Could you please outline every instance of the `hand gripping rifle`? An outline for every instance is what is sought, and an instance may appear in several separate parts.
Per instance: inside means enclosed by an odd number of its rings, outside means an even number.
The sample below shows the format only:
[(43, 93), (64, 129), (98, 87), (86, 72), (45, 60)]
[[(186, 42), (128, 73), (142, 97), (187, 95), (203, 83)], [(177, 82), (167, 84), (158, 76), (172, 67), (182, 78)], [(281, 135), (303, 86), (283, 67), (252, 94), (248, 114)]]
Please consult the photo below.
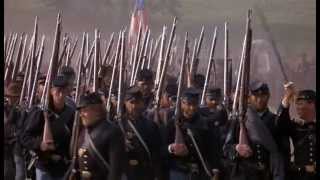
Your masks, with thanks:
[[(80, 122), (79, 111), (76, 111), (75, 113), (75, 117), (73, 125), (71, 141), (70, 146), (70, 151), (72, 159), (71, 164), (71, 171), (68, 179), (71, 180), (76, 180), (76, 175), (75, 177), (76, 170), (75, 172), (77, 159), (78, 158), (77, 151), (78, 140), (79, 136), (80, 128)], [(86, 43), (86, 37), (84, 32), (83, 34), (83, 38), (79, 61), (78, 66), (77, 82), (76, 84), (75, 103), (79, 106), (80, 92), (81, 76), (83, 69), (84, 52)]]
[(185, 66), (187, 53), (188, 41), (188, 32), (186, 32), (185, 35), (184, 47), (182, 60), (180, 70), (179, 80), (177, 94), (177, 98), (175, 112), (175, 143), (178, 144), (184, 144), (184, 139), (182, 133), (181, 128), (180, 128), (182, 124), (181, 119), (181, 94), (183, 86)]

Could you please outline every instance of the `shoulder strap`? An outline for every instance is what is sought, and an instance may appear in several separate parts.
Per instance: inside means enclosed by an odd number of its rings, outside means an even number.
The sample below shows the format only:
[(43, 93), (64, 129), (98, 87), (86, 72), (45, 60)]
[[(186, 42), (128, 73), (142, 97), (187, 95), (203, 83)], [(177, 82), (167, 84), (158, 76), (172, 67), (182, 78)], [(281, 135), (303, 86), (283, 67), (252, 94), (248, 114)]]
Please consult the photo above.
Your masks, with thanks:
[(130, 120), (128, 122), (129, 125), (132, 129), (136, 135), (138, 139), (148, 154), (149, 159), (151, 160), (151, 155), (150, 151), (148, 147), (137, 130), (134, 126)]
[(205, 162), (203, 157), (197, 144), (192, 132), (188, 127), (187, 129), (187, 133), (190, 137), (192, 142), (193, 143), (200, 160), (203, 167), (205, 171), (209, 177), (213, 177), (213, 176), (210, 172)]

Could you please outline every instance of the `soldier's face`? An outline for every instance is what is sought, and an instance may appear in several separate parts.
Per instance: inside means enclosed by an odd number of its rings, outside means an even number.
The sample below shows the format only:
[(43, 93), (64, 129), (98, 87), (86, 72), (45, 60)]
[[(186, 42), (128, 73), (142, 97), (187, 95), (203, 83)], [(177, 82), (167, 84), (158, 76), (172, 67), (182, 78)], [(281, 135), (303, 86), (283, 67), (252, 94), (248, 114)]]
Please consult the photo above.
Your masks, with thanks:
[(82, 124), (86, 127), (89, 127), (93, 125), (102, 118), (104, 112), (102, 108), (103, 108), (101, 104), (93, 104), (95, 105), (90, 105), (86, 107), (80, 109), (80, 115)]
[(67, 90), (63, 88), (56, 87), (52, 87), (54, 88), (51, 88), (51, 94), (53, 98), (53, 101), (57, 104), (64, 103), (65, 97), (67, 93)]
[(295, 101), (296, 109), (297, 113), (300, 118), (305, 119), (307, 118), (305, 117), (309, 117), (315, 115), (315, 104), (312, 102), (305, 100), (297, 100)]
[(170, 102), (169, 97), (165, 94), (164, 94), (161, 99), (160, 103), (160, 107), (165, 108), (171, 107), (170, 106)]
[(143, 107), (144, 105), (142, 100), (141, 99), (137, 100), (135, 99), (131, 99), (126, 101), (125, 100), (125, 105), (127, 113), (132, 116), (136, 116), (141, 114), (139, 113), (142, 113)]
[(206, 97), (206, 103), (209, 108), (216, 108), (218, 106), (219, 102), (220, 101), (216, 99), (211, 97)]
[(44, 88), (44, 84), (39, 84), (38, 88), (37, 89), (37, 93), (36, 94), (39, 99), (41, 99)]
[(266, 109), (268, 106), (268, 102), (270, 95), (268, 94), (260, 94), (258, 95), (251, 95), (249, 99), (249, 103), (258, 111), (262, 111)]
[(147, 96), (151, 94), (153, 86), (153, 83), (150, 81), (137, 81), (137, 85), (141, 92), (143, 96)]
[(196, 112), (198, 108), (198, 104), (196, 100), (188, 100), (182, 99), (181, 104), (181, 110), (184, 117), (188, 119), (193, 117), (193, 116)]
[(19, 97), (20, 96), (10, 96), (6, 99), (8, 100), (8, 104), (11, 105), (16, 105), (18, 103)]

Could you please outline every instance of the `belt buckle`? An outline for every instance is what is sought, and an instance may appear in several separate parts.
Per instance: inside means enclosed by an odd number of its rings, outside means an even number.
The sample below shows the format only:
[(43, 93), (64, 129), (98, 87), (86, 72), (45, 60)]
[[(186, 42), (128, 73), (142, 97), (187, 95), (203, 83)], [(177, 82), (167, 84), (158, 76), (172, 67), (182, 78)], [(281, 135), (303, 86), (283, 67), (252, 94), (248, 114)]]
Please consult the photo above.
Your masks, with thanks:
[(134, 166), (138, 165), (139, 163), (139, 161), (134, 159), (130, 160), (129, 161), (129, 165)]
[(315, 164), (311, 164), (313, 165), (306, 165), (305, 167), (305, 171), (309, 173), (315, 173), (316, 172), (316, 168)]
[(257, 166), (259, 170), (264, 170), (265, 169), (265, 165), (263, 163), (259, 162), (258, 161), (258, 166)]
[(91, 172), (89, 171), (81, 171), (81, 177), (84, 179), (90, 179), (92, 176)]

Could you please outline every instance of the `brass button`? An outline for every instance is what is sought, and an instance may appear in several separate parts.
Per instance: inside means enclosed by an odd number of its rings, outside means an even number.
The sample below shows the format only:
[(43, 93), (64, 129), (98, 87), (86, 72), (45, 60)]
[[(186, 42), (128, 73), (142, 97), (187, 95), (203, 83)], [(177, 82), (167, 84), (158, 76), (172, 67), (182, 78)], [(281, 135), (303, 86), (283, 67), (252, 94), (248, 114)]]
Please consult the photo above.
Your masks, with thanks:
[(88, 158), (88, 157), (85, 153), (83, 156), (84, 158)]
[(88, 167), (85, 166), (84, 169), (87, 170), (88, 170)]
[(79, 148), (78, 153), (79, 157), (82, 157), (87, 151), (87, 149), (81, 148)]
[(135, 166), (139, 164), (140, 163), (136, 160), (129, 160), (129, 164), (132, 166)]
[(85, 161), (82, 163), (87, 164), (87, 161)]
[(258, 156), (259, 161), (261, 158), (261, 156)]
[(308, 154), (312, 157), (313, 155), (313, 153)]
[(312, 157), (311, 159), (309, 159), (310, 162), (314, 162), (313, 161)]

